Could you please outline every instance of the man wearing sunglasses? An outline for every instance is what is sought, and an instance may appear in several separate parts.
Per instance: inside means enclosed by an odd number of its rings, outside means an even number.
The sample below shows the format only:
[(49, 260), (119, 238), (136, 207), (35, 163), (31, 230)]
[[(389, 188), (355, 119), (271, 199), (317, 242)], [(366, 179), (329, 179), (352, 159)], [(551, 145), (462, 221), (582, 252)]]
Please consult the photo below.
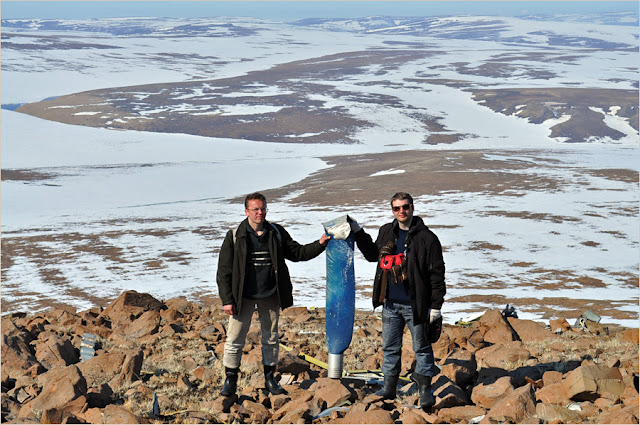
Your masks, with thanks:
[(235, 396), (242, 352), (250, 326), (253, 313), (257, 308), (261, 327), (262, 356), (266, 390), (273, 394), (281, 394), (286, 391), (275, 381), (274, 377), (279, 355), (279, 345), (278, 330), (279, 310), (293, 305), (293, 289), (285, 259), (293, 261), (305, 261), (315, 258), (323, 252), (330, 237), (323, 234), (319, 240), (305, 245), (298, 244), (282, 226), (266, 221), (267, 207), (266, 198), (260, 193), (254, 193), (246, 196), (244, 204), (246, 218), (237, 228), (228, 231), (220, 250), (217, 275), (217, 282), (224, 312), (230, 316), (224, 351), (225, 381), (224, 386), (220, 394), (224, 396)]
[(376, 393), (386, 399), (394, 399), (401, 369), (402, 338), (405, 325), (410, 329), (416, 361), (416, 366), (411, 378), (418, 384), (421, 409), (429, 411), (435, 403), (431, 389), (431, 378), (439, 372), (435, 365), (432, 347), (426, 332), (429, 324), (441, 320), (441, 309), (446, 291), (445, 282), (445, 269), (440, 242), (437, 237), (414, 212), (413, 198), (407, 193), (399, 192), (391, 198), (391, 205), (394, 221), (381, 227), (375, 242), (354, 220), (350, 220), (357, 246), (368, 261), (377, 262), (373, 288), (373, 307), (383, 306), (383, 363), (384, 387)]

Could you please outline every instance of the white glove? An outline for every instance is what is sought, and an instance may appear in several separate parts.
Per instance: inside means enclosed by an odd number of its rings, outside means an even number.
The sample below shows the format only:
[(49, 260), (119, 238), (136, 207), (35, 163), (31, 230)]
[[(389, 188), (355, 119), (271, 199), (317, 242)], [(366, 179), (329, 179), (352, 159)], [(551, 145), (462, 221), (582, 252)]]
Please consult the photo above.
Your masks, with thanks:
[(442, 317), (441, 312), (438, 308), (438, 310), (434, 309), (432, 309), (431, 308), (430, 313), (429, 323), (433, 323), (436, 320)]
[(357, 222), (352, 218), (348, 216), (347, 215), (347, 220), (351, 228), (354, 234), (355, 233), (361, 230), (361, 228)]

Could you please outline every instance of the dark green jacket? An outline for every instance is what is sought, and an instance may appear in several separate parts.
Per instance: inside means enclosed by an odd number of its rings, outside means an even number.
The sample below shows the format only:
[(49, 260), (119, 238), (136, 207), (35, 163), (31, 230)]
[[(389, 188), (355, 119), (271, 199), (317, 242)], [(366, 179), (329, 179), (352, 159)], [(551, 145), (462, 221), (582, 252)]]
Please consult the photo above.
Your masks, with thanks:
[[(407, 270), (412, 309), (415, 324), (428, 323), (429, 318), (428, 313), (430, 309), (440, 309), (443, 303), (446, 292), (445, 279), (445, 268), (440, 241), (437, 237), (424, 223), (420, 217), (414, 216), (406, 240)], [(382, 288), (382, 270), (380, 266), (380, 250), (389, 242), (395, 243), (398, 238), (398, 223), (396, 219), (392, 222), (384, 225), (380, 229), (375, 244), (371, 238), (363, 229), (354, 234), (355, 242), (367, 261), (377, 262), (376, 272), (373, 288), (373, 305), (374, 309), (381, 304), (378, 301)]]
[[(238, 313), (241, 307), (243, 290), (247, 267), (247, 218), (238, 227), (235, 233), (235, 239), (233, 230), (228, 231), (221, 247), (219, 255), (217, 278), (219, 294), (223, 305), (234, 304)], [(279, 296), (281, 310), (293, 305), (293, 289), (288, 268), (285, 263), (285, 259), (293, 261), (306, 261), (314, 258), (321, 254), (325, 248), (317, 241), (304, 245), (300, 244), (291, 238), (287, 231), (280, 225), (265, 222), (264, 227), (268, 232), (269, 251), (274, 269), (274, 274), (277, 284), (277, 291)], [(276, 232), (272, 227), (277, 228)]]

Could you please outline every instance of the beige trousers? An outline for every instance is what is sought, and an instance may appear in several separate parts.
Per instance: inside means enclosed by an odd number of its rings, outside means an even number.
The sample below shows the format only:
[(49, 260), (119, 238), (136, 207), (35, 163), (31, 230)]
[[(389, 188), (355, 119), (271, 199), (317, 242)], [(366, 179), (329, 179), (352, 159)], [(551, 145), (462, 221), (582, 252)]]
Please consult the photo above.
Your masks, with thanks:
[(224, 351), (223, 365), (228, 368), (239, 368), (247, 334), (250, 328), (253, 313), (257, 309), (261, 327), (262, 359), (263, 364), (271, 366), (276, 366), (278, 362), (279, 349), (278, 323), (280, 310), (278, 293), (268, 298), (256, 300), (248, 299), (242, 299), (242, 310), (236, 314), (229, 317), (229, 321)]

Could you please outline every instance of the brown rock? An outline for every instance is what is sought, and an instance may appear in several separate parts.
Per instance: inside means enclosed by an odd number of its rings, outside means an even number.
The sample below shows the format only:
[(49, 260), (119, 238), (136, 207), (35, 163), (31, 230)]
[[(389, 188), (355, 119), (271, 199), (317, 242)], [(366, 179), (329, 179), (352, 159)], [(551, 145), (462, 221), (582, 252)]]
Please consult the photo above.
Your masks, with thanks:
[(435, 400), (434, 409), (439, 409), (470, 404), (472, 403), (465, 392), (457, 385), (447, 377), (441, 374), (433, 378), (432, 387)]
[(104, 383), (97, 387), (89, 389), (86, 395), (87, 400), (89, 407), (93, 408), (94, 407), (102, 408), (111, 403), (114, 397), (113, 391), (109, 385)]
[(634, 329), (630, 329), (620, 332), (620, 341), (622, 342), (626, 342), (634, 344), (639, 344), (640, 337), (639, 336), (639, 330), (640, 329), (636, 328)]
[(19, 413), (19, 417), (30, 417), (36, 412), (41, 412), (48, 409), (62, 408), (70, 402), (80, 396), (86, 394), (87, 390), (86, 382), (79, 369), (75, 365), (54, 369), (40, 376), (39, 379), (42, 384), (43, 388), (40, 394), (34, 399), (23, 405)]
[(400, 415), (399, 419), (401, 423), (406, 424), (427, 424), (426, 419), (421, 415), (415, 411), (417, 409), (407, 409)]
[(32, 378), (30, 378), (32, 382), (18, 382), (23, 380), (16, 381), (16, 386), (10, 390), (6, 393), (10, 396), (20, 404), (24, 403), (29, 400), (36, 397), (40, 391), (40, 387), (35, 384), (35, 380)]
[(298, 316), (302, 314), (306, 314), (308, 311), (307, 307), (291, 307), (284, 309), (282, 312), (282, 317), (294, 317)]
[(228, 397), (222, 396), (212, 401), (208, 401), (202, 404), (201, 405), (201, 409), (211, 412), (215, 414), (224, 413), (229, 413), (231, 408), (236, 402), (238, 399), (238, 395)]
[(623, 398), (622, 400), (622, 404), (624, 404), (626, 406), (640, 406), (640, 397), (636, 396), (635, 397)]
[(248, 400), (244, 400), (241, 405), (240, 409), (238, 413), (251, 417), (253, 423), (266, 423), (270, 417), (270, 413), (266, 407), (262, 404), (258, 403)]
[(144, 311), (139, 317), (127, 323), (122, 324), (116, 328), (110, 337), (111, 340), (118, 338), (127, 341), (136, 341), (157, 333), (160, 327), (161, 317), (158, 311)]
[(216, 375), (214, 371), (210, 368), (206, 368), (202, 366), (198, 366), (193, 372), (193, 375), (196, 379), (201, 381), (204, 383), (212, 383), (216, 377)]
[(124, 384), (134, 382), (141, 379), (140, 374), (144, 357), (142, 350), (132, 351), (127, 353), (122, 365), (122, 367), (119, 375), (113, 379), (109, 383), (112, 388), (118, 388)]
[[(305, 423), (321, 412), (324, 406), (324, 402), (319, 399), (314, 399), (303, 402), (298, 401), (286, 404), (290, 405), (285, 409), (286, 413), (280, 419), (277, 423)], [(279, 417), (280, 413), (277, 412), (273, 414), (273, 418)], [(307, 399), (304, 397), (298, 400)]]
[(217, 342), (222, 340), (226, 336), (226, 331), (223, 325), (215, 321), (213, 324), (205, 326), (201, 329), (199, 334), (200, 338), (204, 339), (204, 340)]
[(301, 407), (289, 412), (281, 419), (276, 423), (291, 424), (303, 424), (307, 423), (307, 422), (310, 417), (308, 408)]
[(126, 352), (116, 351), (118, 352), (102, 353), (87, 360), (77, 364), (78, 367), (87, 381), (87, 386), (92, 387), (97, 383), (112, 379), (118, 375), (122, 369), (122, 365), (126, 356)]
[(580, 416), (582, 418), (589, 418), (589, 419), (593, 418), (601, 413), (600, 409), (596, 407), (593, 403), (588, 401), (580, 402), (580, 409), (576, 411)]
[(279, 358), (278, 371), (281, 373), (286, 373), (294, 375), (299, 375), (311, 369), (309, 363), (291, 352), (287, 352), (284, 350), (280, 350)]
[(180, 361), (182, 367), (188, 372), (191, 372), (198, 367), (198, 364), (195, 359), (191, 356), (187, 356), (183, 358), (182, 357), (181, 363)]
[(38, 363), (38, 361), (31, 351), (25, 339), (25, 334), (17, 330), (11, 321), (3, 318), (2, 323), (11, 323), (15, 329), (15, 334), (5, 334), (3, 330), (1, 352), (0, 354), (2, 370), (8, 377), (15, 379), (22, 375), (29, 368)]
[(298, 324), (307, 322), (310, 318), (311, 316), (308, 314), (306, 312), (295, 317), (292, 321), (293, 324)]
[(449, 342), (454, 344), (458, 347), (465, 347), (468, 341), (474, 333), (479, 334), (477, 330), (472, 328), (456, 326), (453, 327), (449, 326), (443, 326), (443, 331), (441, 336), (441, 340), (437, 341), (440, 342), (444, 337), (444, 341)]
[(562, 423), (566, 424), (571, 423), (580, 423), (581, 419), (578, 413), (563, 406), (553, 404), (539, 403), (536, 406), (536, 416), (547, 423), (551, 423), (554, 421), (561, 421), (555, 423)]
[(456, 348), (456, 344), (451, 340), (449, 335), (445, 331), (446, 327), (443, 325), (443, 331), (440, 337), (436, 343), (432, 344), (432, 347), (435, 359), (441, 359), (445, 357), (452, 351)]
[(379, 408), (375, 408), (367, 411), (353, 412), (348, 412), (344, 419), (344, 423), (357, 424), (393, 424), (394, 420), (390, 412)]
[(443, 365), (441, 371), (442, 374), (448, 377), (458, 385), (461, 386), (465, 386), (473, 381), (473, 379), (476, 373), (477, 366), (474, 354), (464, 349), (454, 349), (442, 362)]
[(599, 398), (598, 398), (593, 402), (595, 406), (596, 406), (602, 410), (606, 410), (612, 407), (615, 403), (613, 400), (607, 398), (601, 397)]
[(62, 410), (64, 414), (69, 414), (75, 417), (85, 412), (89, 408), (88, 400), (86, 396), (80, 396), (70, 402), (64, 406)]
[(507, 346), (502, 344), (498, 344), (478, 350), (475, 354), (476, 361), (481, 368), (492, 368), (513, 369), (530, 358), (530, 352), (524, 348)]
[(509, 317), (507, 320), (523, 342), (538, 342), (540, 341), (555, 340), (559, 337), (552, 332), (544, 328), (543, 324), (530, 320), (526, 320)]
[(110, 404), (104, 408), (103, 412), (105, 424), (143, 424), (148, 422), (139, 417), (122, 407), (114, 404)]
[(63, 413), (61, 409), (55, 408), (50, 409), (43, 410), (40, 420), (40, 424), (63, 424)]
[(102, 409), (96, 408), (91, 408), (79, 416), (79, 418), (90, 424), (105, 424), (104, 419)]
[(111, 322), (114, 329), (122, 324), (128, 323), (141, 315), (144, 311), (154, 311), (158, 312), (166, 307), (159, 301), (149, 294), (136, 292), (131, 290), (124, 292), (115, 300), (98, 316), (98, 320), (102, 318), (109, 320)]
[(318, 384), (315, 390), (314, 398), (323, 400), (326, 404), (326, 408), (331, 408), (343, 403), (351, 398), (351, 391), (344, 385), (343, 385), (339, 379), (323, 378), (319, 378), (317, 381)]
[(382, 355), (380, 354), (376, 354), (367, 358), (362, 364), (364, 369), (373, 370), (375, 370), (380, 369), (382, 362)]
[(7, 422), (14, 421), (18, 414), (20, 409), (20, 403), (12, 398), (7, 393), (3, 392), (1, 394), (1, 409), (3, 422)]
[(570, 325), (565, 318), (560, 318), (556, 319), (550, 319), (549, 322), (551, 329), (551, 331), (555, 333), (558, 332), (565, 332), (571, 330), (571, 326)]
[(498, 310), (489, 310), (472, 326), (480, 329), (484, 329), (483, 336), (484, 341), (495, 344), (503, 344), (506, 342), (518, 340), (518, 336)]
[(566, 397), (576, 401), (594, 400), (598, 398), (600, 394), (606, 391), (620, 396), (624, 391), (625, 386), (623, 382), (620, 372), (617, 368), (609, 368), (605, 366), (595, 365), (584, 365), (567, 373), (562, 382), (562, 391)]
[(277, 395), (274, 395), (270, 396), (271, 409), (272, 408), (275, 412), (291, 400), (291, 398), (286, 394), (281, 394)]
[(544, 385), (541, 389), (536, 390), (536, 398), (539, 402), (547, 404), (551, 404), (560, 405), (566, 406), (570, 401), (568, 397), (566, 397), (562, 389), (562, 382), (557, 382), (548, 385)]
[(168, 308), (165, 310), (161, 310), (160, 312), (161, 318), (167, 322), (168, 323), (175, 323), (185, 316), (184, 315), (174, 307), (169, 307), (166, 302), (165, 304), (166, 304)]
[(40, 316), (36, 316), (31, 320), (29, 322), (25, 328), (28, 333), (35, 339), (39, 333), (45, 331), (45, 326), (51, 323), (45, 318)]
[(445, 423), (470, 423), (471, 419), (481, 416), (486, 415), (486, 410), (480, 407), (471, 405), (472, 406), (459, 406), (448, 408), (440, 409), (438, 412), (438, 417)]
[(481, 423), (485, 424), (499, 422), (520, 423), (523, 419), (536, 414), (536, 410), (535, 393), (531, 384), (527, 384), (517, 389), (494, 405), (487, 413)]
[(174, 310), (182, 314), (186, 314), (190, 312), (194, 309), (194, 305), (190, 302), (183, 296), (179, 297), (174, 297), (164, 302), (168, 309)]
[(294, 398), (275, 411), (272, 416), (273, 420), (277, 420), (281, 419), (288, 414), (294, 411), (300, 410), (306, 412), (303, 414), (307, 414), (311, 409), (309, 402), (314, 396), (308, 392), (306, 393)]
[(157, 396), (157, 398), (159, 410), (162, 414), (170, 412), (176, 410), (176, 406), (174, 402), (174, 399), (166, 394), (161, 394)]
[[(598, 418), (597, 423), (602, 424), (639, 424), (639, 414), (638, 405), (634, 406), (622, 407), (618, 409), (612, 409), (608, 411), (602, 413)], [(621, 405), (617, 405), (616, 407)]]
[(514, 391), (510, 376), (504, 376), (491, 383), (482, 383), (472, 388), (471, 399), (474, 404), (485, 409), (489, 409), (506, 396)]
[(557, 371), (545, 371), (542, 377), (544, 386), (550, 385), (554, 383), (558, 383), (562, 381), (563, 375), (561, 372)]
[(609, 335), (609, 330), (607, 326), (601, 323), (589, 320), (585, 320), (584, 324), (589, 331), (590, 332), (595, 335), (600, 336), (604, 336)]

